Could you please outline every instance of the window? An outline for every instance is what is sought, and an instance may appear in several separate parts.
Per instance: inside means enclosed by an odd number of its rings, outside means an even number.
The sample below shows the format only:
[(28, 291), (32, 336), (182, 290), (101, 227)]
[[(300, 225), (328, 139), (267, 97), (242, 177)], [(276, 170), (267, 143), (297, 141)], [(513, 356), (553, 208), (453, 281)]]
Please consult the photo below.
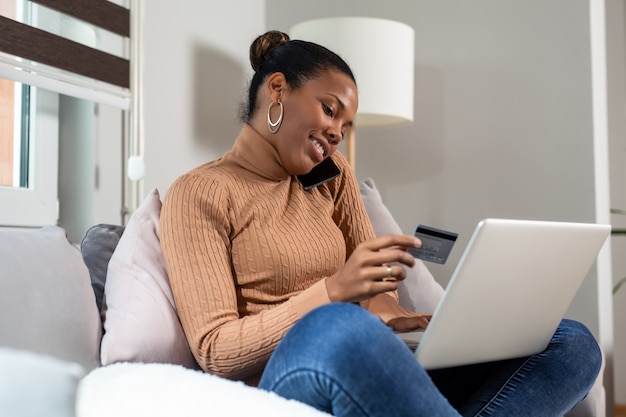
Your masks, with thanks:
[(22, 101), (21, 99), (23, 86), (10, 80), (0, 79), (0, 112), (3, 116), (0, 120), (0, 185), (5, 186), (19, 186), (23, 184), (21, 177), (20, 166), (21, 152), (23, 148), (21, 145), (22, 137), (22, 115), (20, 109)]
[(0, 175), (1, 179), (0, 194), (0, 222), (5, 225), (31, 226), (49, 224), (55, 224), (58, 217), (57, 192), (58, 128), (58, 96), (54, 93), (2, 79), (3, 97), (2, 107), (7, 110), (1, 122), (0, 132)]
[[(128, 111), (130, 107), (130, 66), (129, 59), (130, 11), (123, 5), (104, 0), (8, 0), (0, 3), (0, 88), (0, 226), (36, 226), (57, 224), (59, 217), (59, 194), (63, 194), (63, 186), (71, 183), (72, 178), (85, 176), (70, 167), (83, 161), (84, 155), (72, 153), (78, 142), (72, 142), (71, 135), (90, 127), (94, 132), (85, 135), (84, 141), (97, 140), (103, 123), (98, 123), (98, 118), (113, 119), (114, 138), (109, 145), (124, 157), (121, 140), (128, 128)], [(98, 187), (97, 166), (87, 168), (93, 171), (93, 187)], [(70, 213), (71, 197), (61, 202)], [(86, 152), (98, 154), (98, 150), (92, 145)], [(128, 0), (118, 0), (117, 3), (128, 3)], [(118, 184), (117, 189), (125, 188)]]

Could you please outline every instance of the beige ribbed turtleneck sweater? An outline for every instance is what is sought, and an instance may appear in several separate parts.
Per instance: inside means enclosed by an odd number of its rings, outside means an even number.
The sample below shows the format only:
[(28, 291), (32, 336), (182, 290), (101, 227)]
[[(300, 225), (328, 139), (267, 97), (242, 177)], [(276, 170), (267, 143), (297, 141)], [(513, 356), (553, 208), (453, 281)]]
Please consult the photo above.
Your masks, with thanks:
[(356, 180), (344, 157), (337, 153), (332, 157), (344, 173), (337, 179), (308, 191), (283, 169), (275, 148), (248, 125), (244, 126), (233, 148), (220, 159), (201, 166), (180, 177), (167, 192), (161, 212), (161, 244), (178, 313), (192, 351), (203, 370), (228, 378), (252, 380), (261, 373), (271, 353), (289, 328), (306, 313), (319, 306), (329, 302), (324, 279), (338, 270), (359, 243), (375, 237), (362, 202)]

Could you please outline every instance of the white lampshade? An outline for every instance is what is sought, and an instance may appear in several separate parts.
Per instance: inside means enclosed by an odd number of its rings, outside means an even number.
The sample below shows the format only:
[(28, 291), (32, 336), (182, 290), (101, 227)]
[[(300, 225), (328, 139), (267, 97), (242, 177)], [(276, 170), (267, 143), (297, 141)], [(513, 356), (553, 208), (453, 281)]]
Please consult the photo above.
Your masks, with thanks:
[(294, 25), (290, 31), (290, 38), (314, 42), (324, 46), (341, 56), (351, 68), (355, 76), (359, 93), (359, 106), (355, 121), (357, 127), (382, 126), (413, 122), (414, 63), (414, 30), (406, 24), (385, 19), (361, 17), (338, 17), (311, 20)]

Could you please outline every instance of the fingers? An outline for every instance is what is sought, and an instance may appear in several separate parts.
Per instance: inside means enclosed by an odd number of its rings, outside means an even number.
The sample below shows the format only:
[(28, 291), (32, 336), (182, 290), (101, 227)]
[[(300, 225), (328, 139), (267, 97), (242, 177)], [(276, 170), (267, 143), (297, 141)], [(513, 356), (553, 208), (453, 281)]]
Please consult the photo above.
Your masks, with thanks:
[(369, 250), (377, 251), (396, 246), (407, 248), (408, 247), (413, 247), (417, 248), (421, 247), (421, 241), (417, 237), (406, 235), (391, 234), (387, 234), (376, 238), (364, 243)]
[(362, 251), (366, 253), (365, 265), (374, 266), (378, 266), (393, 263), (400, 263), (412, 267), (415, 262), (414, 257), (405, 250), (409, 247), (421, 247), (421, 241), (413, 236), (399, 235), (385, 235), (371, 240), (360, 245)]
[(422, 244), (421, 240), (417, 237), (405, 235), (387, 234), (389, 235), (384, 235), (364, 243), (373, 251), (378, 251), (382, 253), (386, 250), (399, 250), (406, 252), (406, 248), (420, 248)]
[(381, 266), (385, 267), (386, 273), (382, 278), (383, 281), (392, 281), (396, 279), (393, 274), (393, 269), (391, 265), (386, 264)]
[(400, 317), (394, 318), (388, 321), (387, 325), (391, 327), (394, 331), (401, 332), (405, 332), (419, 329), (423, 329), (427, 328), (430, 320), (430, 316), (422, 315), (413, 315), (415, 316), (404, 317)]
[(365, 283), (366, 291), (366, 297), (361, 299), (367, 299), (372, 297), (378, 294), (397, 290), (399, 281), (400, 280), (388, 280), (370, 281)]
[(398, 265), (383, 264), (383, 265), (377, 269), (384, 269), (384, 272), (381, 272), (380, 278), (376, 278), (374, 279), (385, 281), (397, 281), (395, 280), (401, 281), (405, 279), (407, 274), (405, 270), (402, 266)]
[(414, 257), (406, 251), (406, 247), (421, 247), (421, 242), (416, 237), (401, 235), (386, 235), (360, 244), (351, 255), (344, 266), (338, 271), (326, 280), (327, 290), (331, 301), (347, 301), (352, 302), (364, 300), (380, 293), (398, 290), (398, 281), (406, 279), (406, 272), (403, 265), (411, 267), (416, 263)]
[(378, 294), (397, 290), (399, 281), (395, 280), (392, 281), (388, 280), (366, 280), (354, 281), (351, 283), (342, 283), (331, 278), (325, 279), (328, 296), (331, 301), (358, 302), (368, 299)]
[[(358, 302), (372, 297), (377, 294), (397, 290), (399, 281), (397, 278), (389, 279), (387, 267), (364, 267), (357, 264), (353, 267), (347, 263), (340, 271), (325, 280), (328, 295), (331, 301)], [(391, 268), (393, 277), (396, 274), (395, 269), (397, 266)], [(386, 276), (387, 280), (383, 280)]]

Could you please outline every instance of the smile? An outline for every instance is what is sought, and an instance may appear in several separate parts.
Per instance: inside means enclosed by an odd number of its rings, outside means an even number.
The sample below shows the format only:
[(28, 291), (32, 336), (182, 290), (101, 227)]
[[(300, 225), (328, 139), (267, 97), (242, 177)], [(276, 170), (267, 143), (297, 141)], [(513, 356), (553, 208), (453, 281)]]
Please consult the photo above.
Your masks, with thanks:
[(313, 144), (315, 149), (319, 155), (320, 159), (325, 157), (328, 153), (327, 146), (327, 144), (314, 138), (310, 138)]

